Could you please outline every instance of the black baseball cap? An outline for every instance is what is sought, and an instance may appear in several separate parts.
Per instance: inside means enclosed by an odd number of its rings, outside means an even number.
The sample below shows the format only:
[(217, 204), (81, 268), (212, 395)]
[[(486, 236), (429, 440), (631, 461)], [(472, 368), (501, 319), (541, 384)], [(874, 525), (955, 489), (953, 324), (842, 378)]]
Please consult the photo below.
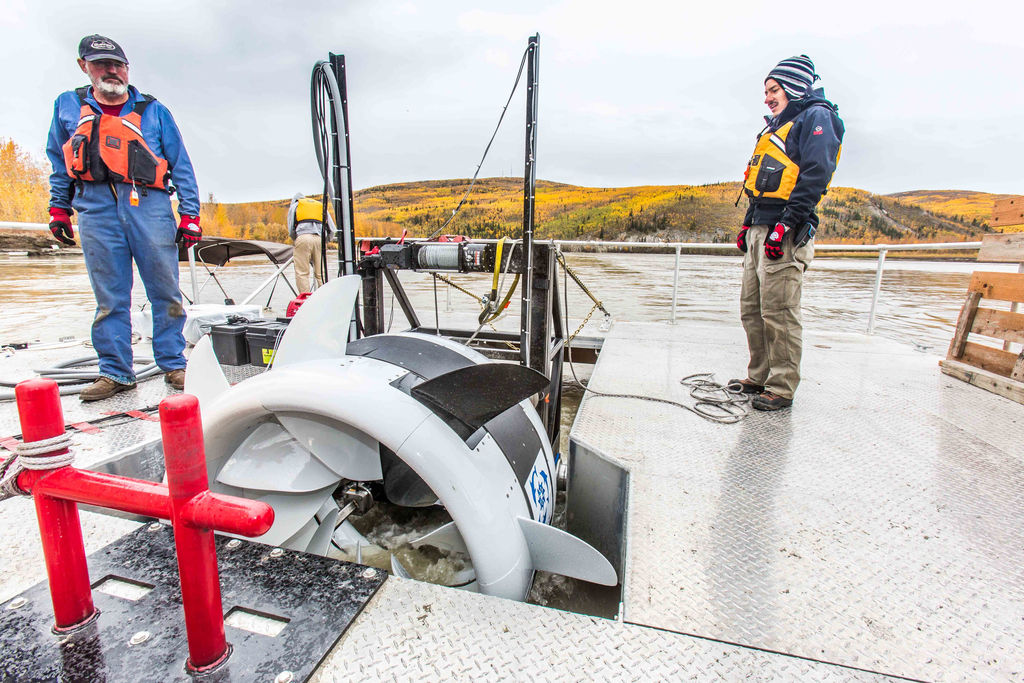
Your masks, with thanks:
[(113, 60), (128, 64), (128, 61), (123, 50), (116, 42), (109, 38), (96, 34), (85, 36), (80, 42), (79, 47), (79, 57), (87, 61), (105, 60), (106, 59)]

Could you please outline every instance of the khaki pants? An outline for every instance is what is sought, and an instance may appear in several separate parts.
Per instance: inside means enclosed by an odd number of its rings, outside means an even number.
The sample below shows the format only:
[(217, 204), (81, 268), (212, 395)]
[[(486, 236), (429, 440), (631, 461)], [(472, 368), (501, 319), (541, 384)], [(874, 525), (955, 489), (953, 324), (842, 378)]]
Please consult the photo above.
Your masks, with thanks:
[(764, 255), (764, 242), (771, 229), (768, 225), (751, 226), (747, 234), (748, 251), (745, 255), (740, 307), (742, 323), (747, 336), (750, 358), (747, 377), (756, 383), (765, 385), (768, 391), (791, 400), (800, 380), (799, 370), (802, 353), (802, 326), (800, 306), (803, 274), (813, 259), (813, 240), (796, 250), (790, 234), (783, 242), (783, 256), (774, 262)]
[(295, 239), (293, 253), (295, 278), (297, 287), (300, 294), (310, 292), (310, 281), (309, 277), (311, 266), (318, 287), (323, 285), (321, 270), (321, 261), (322, 249), (321, 236), (317, 234), (302, 234)]

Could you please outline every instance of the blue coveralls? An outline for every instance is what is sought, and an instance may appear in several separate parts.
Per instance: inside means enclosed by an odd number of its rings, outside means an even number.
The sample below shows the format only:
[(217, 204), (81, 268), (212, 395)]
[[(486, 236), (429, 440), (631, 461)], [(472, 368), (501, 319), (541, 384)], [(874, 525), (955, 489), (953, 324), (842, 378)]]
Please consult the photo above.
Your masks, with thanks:
[[(130, 184), (82, 182), (76, 192), (64, 163), (62, 146), (76, 130), (82, 106), (75, 91), (67, 91), (56, 98), (46, 151), (52, 165), (50, 206), (77, 210), (80, 240), (97, 307), (92, 329), (92, 342), (99, 358), (99, 374), (121, 384), (132, 384), (135, 380), (131, 342), (130, 304), (133, 280), (132, 259), (139, 270), (152, 310), (154, 360), (163, 371), (185, 368), (183, 327), (186, 319), (179, 287), (178, 250), (174, 240), (177, 228), (168, 193), (159, 190), (138, 188), (139, 206), (130, 206)], [(152, 153), (167, 160), (179, 199), (179, 215), (199, 215), (200, 208), (194, 171), (177, 126), (167, 108), (154, 99), (140, 117), (143, 136)], [(136, 87), (130, 87), (128, 100), (119, 114), (128, 114), (142, 97)], [(90, 89), (86, 100), (98, 114), (102, 112)]]

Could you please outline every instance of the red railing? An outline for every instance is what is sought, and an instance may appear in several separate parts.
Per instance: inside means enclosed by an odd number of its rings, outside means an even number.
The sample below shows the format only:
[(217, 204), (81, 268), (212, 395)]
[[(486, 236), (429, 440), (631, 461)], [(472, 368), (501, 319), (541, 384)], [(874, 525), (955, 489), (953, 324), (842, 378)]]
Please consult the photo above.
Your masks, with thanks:
[[(159, 408), (168, 485), (62, 466), (46, 470), (23, 470), (17, 477), (17, 487), (34, 496), (57, 631), (77, 630), (98, 616), (93, 602), (77, 505), (81, 503), (170, 520), (173, 526), (189, 650), (187, 666), (194, 671), (210, 670), (228, 657), (213, 530), (253, 537), (266, 533), (274, 521), (273, 509), (265, 503), (209, 492), (201, 420), (197, 398), (183, 393), (162, 400)], [(19, 383), (15, 390), (24, 443), (56, 438), (64, 433), (64, 420), (57, 384), (51, 380), (35, 379)], [(65, 447), (48, 455), (68, 453)]]

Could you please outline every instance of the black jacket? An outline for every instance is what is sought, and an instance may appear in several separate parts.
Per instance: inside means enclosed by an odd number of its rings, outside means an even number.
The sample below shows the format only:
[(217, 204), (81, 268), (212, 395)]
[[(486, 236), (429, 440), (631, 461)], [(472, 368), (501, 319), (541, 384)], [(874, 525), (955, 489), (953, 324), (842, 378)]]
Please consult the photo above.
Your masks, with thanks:
[(776, 118), (765, 117), (769, 130), (776, 130), (791, 120), (795, 122), (786, 139), (786, 153), (799, 167), (800, 171), (794, 188), (788, 200), (773, 198), (750, 198), (743, 225), (774, 225), (780, 221), (800, 234), (807, 223), (816, 229), (819, 219), (814, 210), (826, 190), (836, 168), (837, 157), (845, 130), (844, 124), (837, 114), (838, 107), (825, 99), (822, 89), (816, 89), (805, 98), (790, 101), (785, 110)]

